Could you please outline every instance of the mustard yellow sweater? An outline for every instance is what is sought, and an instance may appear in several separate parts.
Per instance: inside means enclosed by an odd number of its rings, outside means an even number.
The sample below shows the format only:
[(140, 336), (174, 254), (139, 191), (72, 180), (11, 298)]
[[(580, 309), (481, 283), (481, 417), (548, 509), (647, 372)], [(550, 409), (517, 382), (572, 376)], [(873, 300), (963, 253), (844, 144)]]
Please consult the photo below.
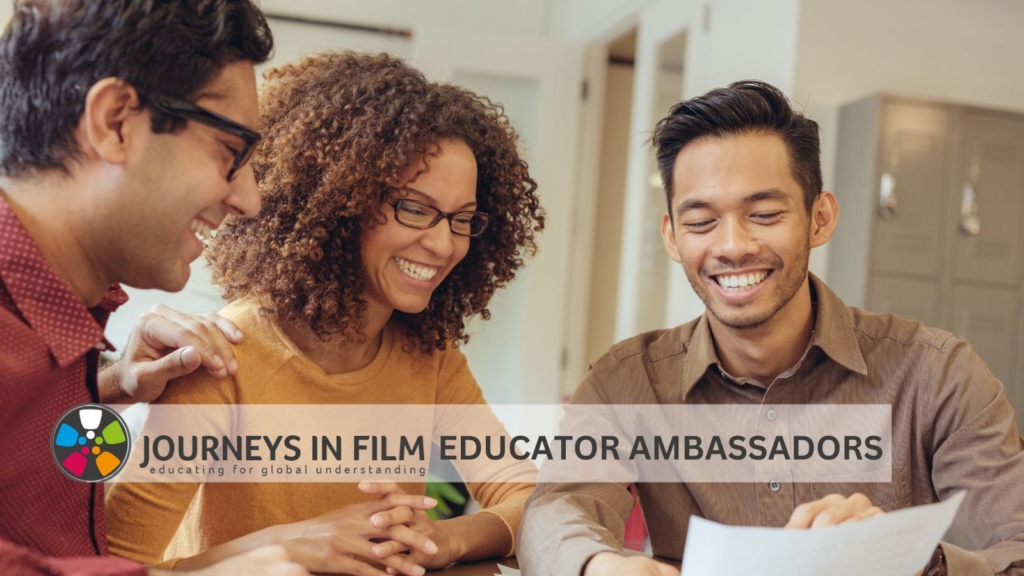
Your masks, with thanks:
[[(379, 352), (369, 365), (353, 373), (328, 375), (293, 344), (270, 315), (260, 314), (255, 301), (241, 300), (230, 304), (219, 313), (234, 322), (244, 333), (244, 342), (233, 349), (240, 367), (236, 376), (216, 380), (203, 369), (171, 383), (157, 404), (480, 404), (484, 399), (460, 351), (450, 348), (425, 358), (406, 344), (398, 329), (386, 327)], [(345, 506), (375, 498), (361, 493), (354, 484), (296, 483), (119, 483), (108, 484), (106, 500), (106, 530), (110, 552), (151, 565), (165, 560), (191, 556), (223, 543), (270, 526), (302, 521)], [(523, 505), (533, 489), (527, 484), (484, 483), (467, 485), (474, 498), (484, 507), (483, 513), (491, 513), (502, 519), (514, 536), (522, 515)], [(526, 465), (510, 477), (534, 480), (532, 465)], [(424, 483), (401, 484), (406, 493), (423, 493)]]

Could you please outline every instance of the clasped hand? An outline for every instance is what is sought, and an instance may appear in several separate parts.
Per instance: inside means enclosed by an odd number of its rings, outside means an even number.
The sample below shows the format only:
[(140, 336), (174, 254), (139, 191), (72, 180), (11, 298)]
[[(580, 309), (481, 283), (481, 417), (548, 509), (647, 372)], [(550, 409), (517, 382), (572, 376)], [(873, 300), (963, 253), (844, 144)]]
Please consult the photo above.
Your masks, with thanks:
[[(365, 503), (349, 505), (309, 520), (272, 528), (269, 539), (285, 548), (293, 560), (300, 563), (311, 572), (365, 576), (383, 576), (399, 574), (421, 576), (427, 568), (437, 568), (445, 566), (455, 559), (450, 540), (424, 512), (438, 504), (434, 499), (425, 496), (405, 494), (396, 482), (364, 482), (359, 485), (361, 492), (381, 496)], [(373, 563), (383, 566), (383, 571)]]

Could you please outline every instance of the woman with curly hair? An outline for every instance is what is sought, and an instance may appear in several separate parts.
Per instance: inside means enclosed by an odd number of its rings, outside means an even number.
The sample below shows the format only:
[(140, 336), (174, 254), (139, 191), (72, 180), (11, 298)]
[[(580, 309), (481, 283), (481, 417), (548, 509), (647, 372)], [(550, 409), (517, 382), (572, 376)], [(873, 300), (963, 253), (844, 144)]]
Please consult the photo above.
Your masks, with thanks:
[[(526, 256), (535, 252), (534, 233), (542, 229), (544, 219), (527, 166), (517, 151), (517, 136), (500, 107), (459, 87), (430, 82), (396, 57), (345, 52), (320, 54), (266, 73), (260, 108), (264, 139), (251, 160), (263, 193), (263, 210), (257, 219), (228, 219), (207, 250), (214, 277), (231, 303), (220, 313), (241, 328), (246, 340), (234, 349), (239, 365), (236, 376), (221, 379), (193, 373), (167, 389), (161, 404), (483, 404), (483, 397), (457, 345), (468, 341), (465, 321), (476, 315), (489, 319), (487, 305), (496, 290), (511, 281)], [(108, 490), (107, 527), (111, 552), (152, 563), (173, 555), (176, 569), (202, 566), (261, 544), (280, 543), (312, 572), (385, 574), (369, 564), (381, 563), (393, 573), (416, 574), (454, 562), (509, 554), (535, 471), (531, 464), (521, 462), (502, 476), (510, 481), (468, 485), (484, 509), (480, 513), (434, 522), (422, 511), (434, 502), (421, 496), (424, 484), (225, 484), (117, 483)], [(260, 513), (239, 514), (256, 506)]]

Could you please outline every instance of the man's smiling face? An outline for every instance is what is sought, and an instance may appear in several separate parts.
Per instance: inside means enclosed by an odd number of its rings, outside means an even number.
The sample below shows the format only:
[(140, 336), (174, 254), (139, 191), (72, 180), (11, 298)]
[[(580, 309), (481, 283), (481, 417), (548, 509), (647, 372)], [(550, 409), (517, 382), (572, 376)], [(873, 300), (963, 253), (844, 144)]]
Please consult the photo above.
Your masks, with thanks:
[(662, 229), (664, 242), (671, 257), (682, 265), (691, 285), (715, 319), (729, 328), (742, 329), (762, 326), (785, 309), (806, 281), (809, 256), (812, 245), (811, 222), (804, 200), (804, 192), (793, 176), (787, 147), (779, 136), (760, 132), (747, 132), (723, 137), (705, 137), (684, 146), (677, 155), (673, 172), (672, 220), (665, 214)]

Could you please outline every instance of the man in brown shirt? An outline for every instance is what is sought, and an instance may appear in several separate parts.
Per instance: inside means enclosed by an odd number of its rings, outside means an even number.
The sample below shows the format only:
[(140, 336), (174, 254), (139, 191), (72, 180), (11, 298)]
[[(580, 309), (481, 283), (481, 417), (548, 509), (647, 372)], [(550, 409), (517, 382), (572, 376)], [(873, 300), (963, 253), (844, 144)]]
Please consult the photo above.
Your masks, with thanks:
[[(972, 552), (942, 542), (923, 574), (1024, 576), (1024, 446), (1002, 387), (969, 345), (945, 332), (893, 316), (847, 307), (826, 285), (807, 271), (810, 249), (827, 243), (837, 223), (838, 205), (832, 193), (822, 191), (817, 124), (792, 111), (783, 93), (765, 83), (741, 82), (677, 105), (657, 126), (653, 138), (670, 208), (661, 227), (669, 256), (681, 265), (708, 310), (699, 318), (676, 328), (648, 332), (617, 344), (593, 366), (572, 399), (575, 404), (757, 404), (766, 424), (780, 416), (773, 406), (797, 404), (884, 404), (892, 407), (892, 480), (888, 483), (791, 483), (783, 479), (757, 483), (637, 483), (655, 556), (681, 559), (691, 514), (732, 525), (820, 528), (940, 500), (962, 489), (968, 492), (956, 520), (979, 550)], [(621, 556), (624, 523), (634, 503), (625, 483), (561, 484), (541, 484), (529, 502), (517, 539), (520, 564), (525, 575), (676, 575), (679, 571), (649, 558)]]

